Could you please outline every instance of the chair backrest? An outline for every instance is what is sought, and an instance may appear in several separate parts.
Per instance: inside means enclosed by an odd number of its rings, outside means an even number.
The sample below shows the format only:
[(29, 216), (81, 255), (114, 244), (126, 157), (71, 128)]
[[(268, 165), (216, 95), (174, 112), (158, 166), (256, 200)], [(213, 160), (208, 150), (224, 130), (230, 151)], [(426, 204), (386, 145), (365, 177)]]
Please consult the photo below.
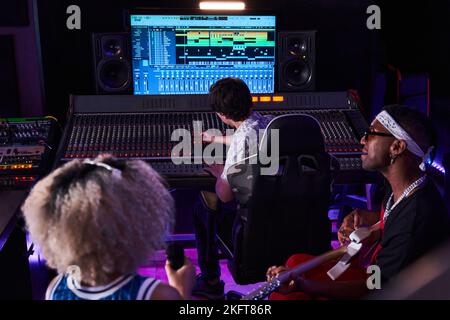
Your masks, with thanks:
[(331, 182), (331, 157), (325, 152), (323, 139), (318, 122), (308, 115), (297, 114), (278, 117), (272, 120), (261, 140), (259, 149), (261, 153), (271, 155), (275, 150), (272, 144), (276, 135), (270, 133), (277, 128), (279, 139), (279, 168), (270, 174), (263, 173), (271, 164), (264, 164), (253, 157), (231, 167), (227, 173), (229, 182), (239, 206), (233, 233), (233, 258), (229, 262), (229, 268), (236, 282), (242, 284), (263, 281), (268, 267), (274, 265), (281, 265), (294, 253), (320, 254), (331, 248), (331, 224), (328, 218)]

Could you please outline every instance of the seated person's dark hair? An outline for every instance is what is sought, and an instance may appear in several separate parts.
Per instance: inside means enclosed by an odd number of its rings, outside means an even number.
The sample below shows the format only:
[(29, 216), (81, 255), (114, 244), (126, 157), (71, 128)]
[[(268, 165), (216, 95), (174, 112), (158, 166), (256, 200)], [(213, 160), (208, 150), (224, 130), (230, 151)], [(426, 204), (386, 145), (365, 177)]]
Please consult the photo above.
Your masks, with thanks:
[(252, 106), (252, 98), (250, 91), (245, 82), (238, 78), (223, 78), (212, 85), (209, 91), (209, 106), (216, 112), (221, 113), (226, 116), (226, 117), (235, 121), (241, 121), (246, 119), (250, 114)]
[(437, 145), (437, 134), (431, 120), (424, 114), (419, 111), (400, 105), (389, 105), (382, 108), (391, 115), (394, 119), (414, 140), (420, 147), (423, 152), (427, 152), (427, 149), (431, 146), (435, 147), (432, 154), (432, 158), (434, 158)]

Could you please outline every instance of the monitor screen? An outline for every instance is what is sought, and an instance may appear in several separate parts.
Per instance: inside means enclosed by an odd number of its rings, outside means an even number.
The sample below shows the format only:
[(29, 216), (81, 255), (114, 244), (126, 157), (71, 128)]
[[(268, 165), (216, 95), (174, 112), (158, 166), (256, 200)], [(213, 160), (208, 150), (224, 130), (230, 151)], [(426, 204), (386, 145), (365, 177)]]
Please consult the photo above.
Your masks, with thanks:
[(216, 81), (225, 77), (237, 77), (246, 82), (252, 93), (274, 93), (275, 47), (276, 32), (275, 27), (275, 16), (217, 15), (137, 15), (131, 14), (131, 21), (132, 59), (134, 87), (134, 94), (203, 94), (208, 92), (210, 86)]

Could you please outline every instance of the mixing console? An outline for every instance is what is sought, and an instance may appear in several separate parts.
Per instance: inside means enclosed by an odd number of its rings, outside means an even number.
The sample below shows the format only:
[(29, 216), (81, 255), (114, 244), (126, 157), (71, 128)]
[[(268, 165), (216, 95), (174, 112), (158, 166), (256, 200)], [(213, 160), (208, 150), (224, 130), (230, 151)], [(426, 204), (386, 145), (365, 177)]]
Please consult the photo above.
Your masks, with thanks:
[(43, 174), (47, 166), (46, 164), (52, 152), (51, 140), (53, 140), (54, 128), (54, 121), (47, 118), (13, 118), (9, 119), (0, 119), (0, 189), (20, 189), (28, 187), (34, 183), (39, 176)]
[[(108, 96), (77, 96), (72, 98), (71, 115), (60, 149), (58, 159), (62, 162), (77, 158), (92, 158), (102, 153), (109, 153), (119, 158), (142, 159), (151, 163), (157, 171), (170, 179), (207, 178), (208, 174), (203, 171), (203, 164), (193, 164), (175, 165), (171, 160), (171, 156), (179, 156), (191, 158), (195, 155), (195, 146), (202, 145), (200, 132), (213, 128), (225, 133), (227, 128), (214, 113), (207, 109), (206, 96), (189, 95), (187, 96)], [(368, 125), (355, 105), (347, 97), (346, 93), (296, 93), (294, 94), (283, 94), (282, 98), (257, 96), (254, 108), (263, 114), (280, 115), (301, 113), (310, 115), (318, 120), (324, 137), (326, 150), (337, 158), (341, 166), (341, 172), (348, 174), (340, 181), (352, 182), (363, 175), (360, 158), (361, 147), (359, 140)], [(180, 141), (170, 141), (174, 129), (185, 129), (193, 140), (190, 144), (194, 147), (187, 153), (175, 154), (173, 148)], [(193, 127), (194, 121), (200, 121), (202, 127), (198, 129)]]

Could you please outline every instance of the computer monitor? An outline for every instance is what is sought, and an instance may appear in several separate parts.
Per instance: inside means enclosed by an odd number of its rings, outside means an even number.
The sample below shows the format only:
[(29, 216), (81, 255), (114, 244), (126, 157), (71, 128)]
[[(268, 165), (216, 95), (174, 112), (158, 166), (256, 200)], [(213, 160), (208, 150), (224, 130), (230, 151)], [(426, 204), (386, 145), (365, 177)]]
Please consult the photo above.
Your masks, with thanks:
[(131, 25), (132, 57), (134, 89), (135, 95), (150, 94), (202, 94), (207, 93), (211, 85), (218, 80), (225, 77), (237, 77), (246, 82), (252, 93), (274, 93), (275, 47), (276, 32), (275, 27), (276, 17), (267, 15), (158, 15), (130, 14)]

